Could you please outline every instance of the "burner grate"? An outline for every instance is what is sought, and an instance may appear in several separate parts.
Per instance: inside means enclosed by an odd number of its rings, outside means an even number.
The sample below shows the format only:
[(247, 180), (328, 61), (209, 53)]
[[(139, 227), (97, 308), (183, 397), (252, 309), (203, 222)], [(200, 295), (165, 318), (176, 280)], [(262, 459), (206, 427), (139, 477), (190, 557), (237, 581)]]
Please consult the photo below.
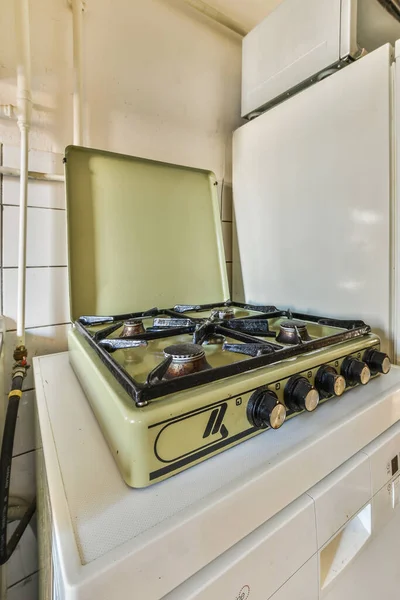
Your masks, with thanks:
[[(326, 348), (332, 345), (366, 335), (370, 333), (370, 327), (362, 321), (338, 320), (277, 309), (273, 306), (255, 306), (246, 304), (229, 302), (220, 304), (204, 305), (178, 305), (171, 309), (161, 310), (154, 308), (146, 312), (103, 317), (83, 316), (75, 322), (75, 326), (95, 351), (137, 405), (142, 407), (156, 398), (202, 385), (243, 373), (309, 352)], [(223, 349), (230, 352), (243, 354), (243, 360), (227, 365), (207, 368), (168, 379), (165, 375), (174, 359), (172, 355), (166, 355), (165, 359), (150, 372), (145, 383), (139, 383), (112, 357), (115, 350), (144, 346), (151, 340), (173, 337), (180, 334), (191, 334), (193, 343), (199, 346), (209, 340), (229, 337), (239, 343), (223, 343)], [(275, 332), (269, 330), (268, 318), (292, 319), (342, 329), (337, 333), (316, 339), (302, 340), (301, 345), (283, 346), (255, 337), (275, 337)], [(212, 318), (186, 318), (183, 313), (218, 309), (222, 306), (226, 306), (265, 313), (240, 319), (231, 318), (218, 320), (214, 311)], [(127, 320), (144, 318), (155, 317), (156, 326), (146, 328), (144, 333), (122, 338), (110, 338)], [(103, 330), (93, 333), (91, 327), (108, 324)]]

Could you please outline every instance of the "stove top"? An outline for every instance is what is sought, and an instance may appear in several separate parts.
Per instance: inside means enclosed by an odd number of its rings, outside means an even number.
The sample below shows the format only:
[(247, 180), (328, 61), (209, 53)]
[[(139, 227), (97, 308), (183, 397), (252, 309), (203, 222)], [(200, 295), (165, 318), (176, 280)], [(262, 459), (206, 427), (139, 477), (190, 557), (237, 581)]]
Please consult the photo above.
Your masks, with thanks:
[(369, 333), (371, 328), (361, 321), (347, 321), (324, 318), (281, 310), (273, 306), (254, 306), (242, 304), (225, 303), (220, 305), (185, 306), (179, 305), (167, 310), (152, 309), (145, 312), (99, 318), (89, 316), (81, 317), (76, 325), (105, 363), (111, 370), (138, 406), (144, 406), (154, 398), (214, 381), (294, 357), (306, 353), (325, 348), (344, 341), (361, 337)]
[[(76, 321), (71, 340), (71, 361), (85, 389), (126, 481), (135, 487), (153, 483), (266, 429), (279, 429), (286, 419), (304, 412), (312, 413), (323, 401), (340, 396), (354, 386), (367, 384), (370, 378), (390, 370), (390, 359), (380, 351), (379, 339), (362, 320), (340, 320), (279, 309), (274, 306), (255, 306), (228, 301), (220, 304), (179, 305), (166, 309), (153, 308), (143, 312), (109, 316), (82, 316)], [(148, 466), (139, 469), (136, 458), (148, 454)]]

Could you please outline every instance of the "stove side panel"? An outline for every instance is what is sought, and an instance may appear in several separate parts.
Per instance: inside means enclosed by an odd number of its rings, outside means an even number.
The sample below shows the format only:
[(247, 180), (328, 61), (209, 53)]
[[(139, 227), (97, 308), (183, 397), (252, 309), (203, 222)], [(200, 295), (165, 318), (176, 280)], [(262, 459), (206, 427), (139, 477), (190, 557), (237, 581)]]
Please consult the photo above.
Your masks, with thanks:
[(391, 89), (390, 70), (392, 47), (386, 45), (260, 116), (236, 131), (234, 137), (234, 216), (238, 240), (234, 245), (233, 297), (255, 303), (267, 303), (314, 313), (347, 318), (363, 318), (382, 337), (385, 351), (392, 351), (391, 276), (391, 231), (390, 227), (391, 205)]

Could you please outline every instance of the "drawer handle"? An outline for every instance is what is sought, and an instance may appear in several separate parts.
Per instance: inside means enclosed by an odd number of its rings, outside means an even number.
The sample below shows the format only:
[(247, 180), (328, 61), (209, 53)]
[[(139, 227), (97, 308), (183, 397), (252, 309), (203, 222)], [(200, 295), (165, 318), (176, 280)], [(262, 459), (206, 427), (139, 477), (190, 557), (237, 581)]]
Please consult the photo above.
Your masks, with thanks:
[(337, 533), (320, 552), (320, 584), (321, 590), (325, 590), (346, 568), (359, 553), (371, 537), (372, 522), (371, 513), (371, 504), (368, 504)]

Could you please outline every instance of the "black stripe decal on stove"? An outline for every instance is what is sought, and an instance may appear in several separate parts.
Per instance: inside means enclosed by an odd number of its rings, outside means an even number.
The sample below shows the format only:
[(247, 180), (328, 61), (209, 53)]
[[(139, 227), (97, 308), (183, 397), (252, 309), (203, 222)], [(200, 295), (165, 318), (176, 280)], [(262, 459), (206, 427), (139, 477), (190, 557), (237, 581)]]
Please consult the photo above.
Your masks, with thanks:
[(219, 412), (219, 409), (214, 409), (211, 413), (210, 417), (203, 435), (203, 439), (209, 437)]
[(215, 434), (219, 432), (226, 412), (227, 406), (226, 402), (225, 404), (221, 405), (218, 416), (216, 422), (212, 431), (212, 434)]
[(216, 451), (256, 432), (261, 432), (261, 430), (255, 427), (252, 427), (231, 437), (228, 439), (223, 440), (192, 455), (176, 462), (171, 465), (162, 468), (150, 473), (149, 477), (150, 481), (154, 480), (160, 477), (177, 470)]

